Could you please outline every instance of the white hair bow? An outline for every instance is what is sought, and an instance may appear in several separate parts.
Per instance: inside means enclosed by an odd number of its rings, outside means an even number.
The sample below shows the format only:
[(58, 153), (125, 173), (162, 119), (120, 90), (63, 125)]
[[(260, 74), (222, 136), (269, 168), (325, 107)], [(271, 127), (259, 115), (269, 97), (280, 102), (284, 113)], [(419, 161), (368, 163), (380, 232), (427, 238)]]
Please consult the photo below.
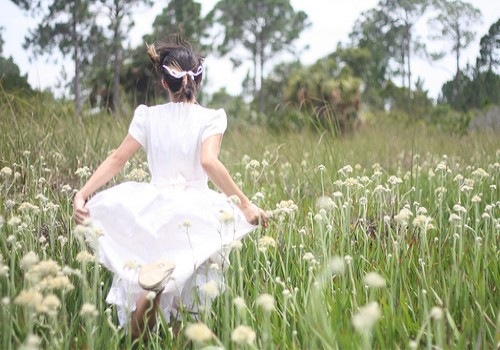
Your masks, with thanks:
[(186, 75), (189, 75), (193, 81), (197, 76), (198, 76), (203, 73), (203, 67), (201, 64), (196, 71), (197, 72), (189, 71), (179, 71), (170, 69), (168, 66), (164, 65), (163, 64), (163, 68), (173, 77), (178, 79), (182, 78)]

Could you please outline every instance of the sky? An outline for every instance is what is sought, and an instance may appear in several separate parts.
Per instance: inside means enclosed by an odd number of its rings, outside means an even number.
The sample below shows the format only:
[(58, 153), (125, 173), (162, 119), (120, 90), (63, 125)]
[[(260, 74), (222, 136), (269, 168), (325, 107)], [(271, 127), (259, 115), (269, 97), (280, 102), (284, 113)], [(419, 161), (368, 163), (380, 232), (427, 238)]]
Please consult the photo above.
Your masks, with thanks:
[[(294, 9), (306, 12), (311, 25), (301, 35), (295, 44), (299, 50), (308, 47), (300, 56), (302, 64), (310, 64), (334, 51), (339, 42), (346, 43), (355, 21), (360, 17), (361, 13), (375, 7), (379, 0), (290, 0)], [(48, 57), (33, 58), (29, 51), (25, 50), (22, 46), (28, 31), (36, 26), (36, 21), (20, 10), (10, 0), (0, 0), (3, 5), (0, 14), (0, 26), (4, 28), (2, 35), (4, 41), (3, 56), (7, 57), (11, 56), (20, 68), (22, 75), (27, 74), (30, 85), (39, 89), (51, 88), (57, 90), (56, 86), (63, 70), (71, 77), (74, 69), (70, 59), (63, 59), (59, 54)], [(245, 65), (235, 70), (228, 59), (208, 55), (205, 62), (207, 78), (204, 88), (206, 92), (212, 93), (223, 87), (231, 94), (238, 94), (241, 90), (241, 83), (247, 72), (249, 65)], [(424, 81), (424, 87), (432, 98), (437, 98), (443, 83), (453, 78), (455, 71), (455, 60), (450, 52), (445, 58), (437, 62), (428, 62), (425, 58), (412, 57), (412, 68), (414, 80), (419, 78)], [(483, 22), (475, 27), (476, 35), (475, 40), (463, 54), (461, 61), (462, 68), (467, 62), (474, 63), (479, 51), (479, 40), (500, 16), (500, 6), (496, 0), (468, 0), (472, 5), (481, 10)], [(160, 13), (166, 2), (157, 0), (152, 8), (142, 8), (136, 11), (134, 18), (136, 24), (130, 33), (129, 40), (130, 45), (135, 46), (141, 44), (143, 35), (152, 31), (152, 24), (156, 16)], [(417, 27), (416, 34), (429, 43), (431, 48), (450, 50), (446, 43), (429, 42), (426, 21), (422, 20)], [(217, 0), (202, 0), (202, 11), (205, 13), (212, 9)]]

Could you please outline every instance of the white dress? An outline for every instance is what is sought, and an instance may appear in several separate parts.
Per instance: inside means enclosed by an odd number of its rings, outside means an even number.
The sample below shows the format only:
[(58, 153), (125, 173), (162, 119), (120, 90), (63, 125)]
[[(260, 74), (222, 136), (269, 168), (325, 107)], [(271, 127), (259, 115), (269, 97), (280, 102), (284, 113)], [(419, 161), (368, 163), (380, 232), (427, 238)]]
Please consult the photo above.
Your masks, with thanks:
[(138, 286), (138, 267), (162, 258), (172, 261), (176, 265), (172, 280), (165, 286), (160, 304), (167, 320), (175, 313), (181, 304), (188, 310), (196, 312), (198, 300), (209, 302), (202, 286), (212, 280), (222, 293), (223, 287), (222, 274), (229, 250), (228, 246), (235, 240), (239, 240), (257, 227), (247, 222), (238, 208), (224, 195), (210, 189), (207, 184), (208, 178), (200, 163), (201, 144), (209, 136), (224, 133), (227, 125), (226, 115), (223, 109), (215, 110), (188, 103), (169, 103), (151, 107), (140, 105), (136, 110), (128, 133), (140, 143), (146, 152), (151, 175), (151, 183), (126, 182), (98, 193), (87, 203), (93, 226), (104, 234), (98, 240), (96, 249), (101, 263), (114, 273), (113, 282), (106, 301), (117, 306), (119, 320), (122, 325), (127, 321), (130, 312), (135, 309), (135, 301), (144, 291)]

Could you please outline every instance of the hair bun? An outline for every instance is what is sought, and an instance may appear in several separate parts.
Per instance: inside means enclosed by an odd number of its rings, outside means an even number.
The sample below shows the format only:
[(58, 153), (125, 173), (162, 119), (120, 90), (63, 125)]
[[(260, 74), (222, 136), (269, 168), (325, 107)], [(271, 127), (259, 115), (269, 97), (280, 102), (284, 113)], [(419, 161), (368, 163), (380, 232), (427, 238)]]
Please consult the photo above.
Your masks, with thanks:
[(161, 59), (155, 48), (155, 44), (149, 45), (146, 42), (147, 51), (148, 55), (158, 72), (161, 72)]

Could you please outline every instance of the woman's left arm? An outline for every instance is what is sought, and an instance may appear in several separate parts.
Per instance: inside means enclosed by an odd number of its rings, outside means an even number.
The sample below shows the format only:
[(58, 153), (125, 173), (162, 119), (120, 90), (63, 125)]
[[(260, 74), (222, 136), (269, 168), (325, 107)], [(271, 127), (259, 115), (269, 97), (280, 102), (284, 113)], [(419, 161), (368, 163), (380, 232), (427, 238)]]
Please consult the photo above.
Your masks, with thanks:
[(89, 216), (89, 212), (87, 208), (85, 208), (85, 203), (88, 197), (109, 181), (123, 168), (125, 164), (135, 153), (142, 145), (129, 134), (128, 134), (117, 149), (100, 165), (82, 188), (76, 193), (73, 201), (74, 215), (75, 221), (80, 224)]

